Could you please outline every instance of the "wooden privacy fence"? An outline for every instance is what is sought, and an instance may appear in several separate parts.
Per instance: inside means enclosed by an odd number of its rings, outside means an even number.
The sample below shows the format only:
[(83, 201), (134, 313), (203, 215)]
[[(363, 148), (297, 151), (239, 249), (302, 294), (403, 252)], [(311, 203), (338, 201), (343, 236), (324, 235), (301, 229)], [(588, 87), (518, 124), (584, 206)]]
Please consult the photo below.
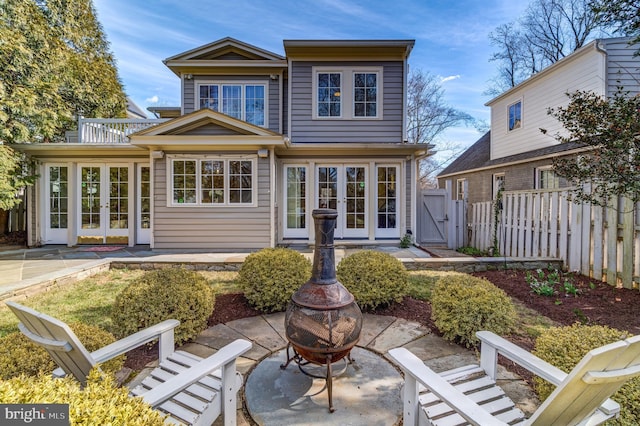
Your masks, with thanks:
[(483, 250), (493, 247), (496, 241), (500, 255), (514, 257), (552, 257), (562, 259), (568, 270), (575, 271), (613, 285), (620, 283), (626, 288), (636, 287), (640, 281), (640, 208), (624, 197), (614, 201), (617, 208), (596, 206), (590, 204), (572, 202), (571, 189), (561, 190), (510, 191), (502, 193), (502, 208), (498, 210), (496, 228), (494, 202), (472, 203), (470, 220), (471, 236), (470, 245)]

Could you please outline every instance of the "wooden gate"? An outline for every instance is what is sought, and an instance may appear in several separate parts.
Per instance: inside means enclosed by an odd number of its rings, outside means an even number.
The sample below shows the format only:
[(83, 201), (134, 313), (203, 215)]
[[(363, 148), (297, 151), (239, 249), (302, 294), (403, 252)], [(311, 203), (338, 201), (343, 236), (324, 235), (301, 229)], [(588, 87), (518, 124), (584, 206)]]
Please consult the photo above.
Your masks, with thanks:
[(418, 243), (422, 245), (443, 246), (447, 245), (447, 231), (446, 227), (447, 217), (447, 191), (444, 189), (436, 189), (422, 191), (419, 209), (419, 228)]

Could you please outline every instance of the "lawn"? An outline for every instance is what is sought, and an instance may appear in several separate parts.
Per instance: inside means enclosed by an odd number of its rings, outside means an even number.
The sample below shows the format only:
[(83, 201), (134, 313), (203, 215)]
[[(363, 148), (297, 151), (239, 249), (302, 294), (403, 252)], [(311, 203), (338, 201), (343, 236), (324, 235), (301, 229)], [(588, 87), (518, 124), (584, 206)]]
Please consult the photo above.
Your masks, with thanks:
[[(53, 316), (65, 322), (80, 322), (98, 326), (112, 333), (110, 310), (117, 294), (133, 280), (144, 272), (139, 270), (111, 270), (69, 285), (36, 295), (25, 300), (19, 300), (20, 303)], [(410, 271), (408, 297), (429, 302), (432, 290), (439, 277), (457, 272), (427, 271)], [(225, 271), (202, 272), (216, 294), (242, 292), (236, 283), (237, 273)], [(536, 335), (541, 328), (549, 327), (551, 322), (520, 304), (516, 304), (519, 314), (519, 323), (516, 328)], [(17, 330), (17, 319), (3, 303), (0, 307), (0, 337)]]

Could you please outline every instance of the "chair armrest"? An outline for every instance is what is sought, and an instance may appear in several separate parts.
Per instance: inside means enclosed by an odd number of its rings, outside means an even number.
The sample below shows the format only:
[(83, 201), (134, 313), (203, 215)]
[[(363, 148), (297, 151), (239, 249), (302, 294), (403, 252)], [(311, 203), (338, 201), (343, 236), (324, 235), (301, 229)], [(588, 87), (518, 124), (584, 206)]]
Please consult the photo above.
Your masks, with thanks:
[[(397, 362), (404, 372), (406, 376), (408, 374), (415, 378), (422, 385), (438, 397), (464, 418), (472, 425), (505, 425), (507, 424), (495, 418), (471, 399), (448, 382), (428, 367), (418, 358), (405, 348), (396, 348), (389, 351), (389, 356)], [(405, 394), (404, 398), (411, 397)], [(405, 393), (409, 390), (405, 388)]]
[[(173, 351), (174, 347), (173, 330), (181, 323), (177, 320), (173, 319), (169, 319), (149, 327), (90, 353), (96, 363), (101, 363), (109, 360), (156, 339), (160, 339), (159, 344), (160, 353), (159, 358), (164, 359)], [(54, 377), (63, 377), (67, 374), (61, 368), (57, 368), (52, 373)]]
[(248, 351), (252, 347), (252, 343), (243, 339), (238, 339), (233, 342), (225, 346), (214, 354), (202, 360), (196, 365), (178, 374), (172, 378), (141, 395), (145, 402), (155, 407), (183, 390), (203, 377), (218, 369), (223, 367), (232, 362), (235, 362), (236, 358)]
[[(173, 350), (173, 330), (181, 323), (177, 320), (173, 319), (169, 319), (142, 330), (97, 350), (91, 353), (92, 356), (97, 363), (104, 362), (138, 347), (144, 344), (167, 335), (166, 333), (170, 332), (171, 350)], [(162, 342), (158, 344), (162, 345)]]
[[(486, 351), (494, 351), (508, 359), (523, 367), (529, 371), (557, 386), (567, 377), (566, 373), (556, 367), (503, 338), (489, 331), (480, 331), (475, 334), (482, 342), (481, 349), (481, 358), (485, 358), (482, 355)], [(483, 363), (482, 368), (489, 372), (490, 368)], [(495, 376), (490, 375), (495, 379)]]

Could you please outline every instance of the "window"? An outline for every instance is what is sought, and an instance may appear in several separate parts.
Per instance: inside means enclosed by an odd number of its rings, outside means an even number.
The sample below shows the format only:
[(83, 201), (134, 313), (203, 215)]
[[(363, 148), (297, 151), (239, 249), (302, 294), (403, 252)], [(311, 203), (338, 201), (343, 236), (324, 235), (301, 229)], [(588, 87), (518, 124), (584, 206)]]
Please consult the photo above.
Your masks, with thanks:
[(172, 199), (172, 205), (189, 205), (212, 206), (239, 205), (254, 205), (255, 195), (254, 183), (257, 182), (255, 175), (255, 160), (237, 159), (204, 159), (171, 159)]
[(266, 88), (266, 84), (201, 84), (199, 87), (199, 104), (200, 108), (209, 108), (215, 111), (221, 112), (237, 119), (243, 120), (255, 125), (261, 126), (265, 126), (266, 122), (266, 97), (265, 99)]
[(377, 73), (354, 73), (354, 116), (359, 117), (377, 117)]
[(466, 197), (466, 179), (457, 179), (456, 184), (456, 199), (459, 200), (464, 200)]
[(501, 189), (504, 189), (505, 181), (505, 174), (503, 173), (497, 173), (493, 175), (493, 177), (492, 198), (494, 199), (497, 197), (498, 193)]
[(317, 117), (341, 117), (341, 73), (317, 73)]
[(351, 120), (382, 119), (383, 108), (382, 99), (383, 67), (343, 66), (338, 67), (313, 67), (313, 74), (313, 119), (340, 119)]
[(508, 127), (509, 131), (511, 131), (520, 128), (522, 124), (522, 102), (518, 101), (508, 107)]
[(49, 212), (49, 227), (52, 229), (66, 229), (68, 222), (68, 168), (63, 166), (51, 166), (49, 169), (49, 201), (50, 205)]
[(536, 189), (554, 189), (559, 188), (559, 178), (553, 170), (551, 166), (537, 168), (535, 173), (536, 179), (536, 184), (535, 182)]

